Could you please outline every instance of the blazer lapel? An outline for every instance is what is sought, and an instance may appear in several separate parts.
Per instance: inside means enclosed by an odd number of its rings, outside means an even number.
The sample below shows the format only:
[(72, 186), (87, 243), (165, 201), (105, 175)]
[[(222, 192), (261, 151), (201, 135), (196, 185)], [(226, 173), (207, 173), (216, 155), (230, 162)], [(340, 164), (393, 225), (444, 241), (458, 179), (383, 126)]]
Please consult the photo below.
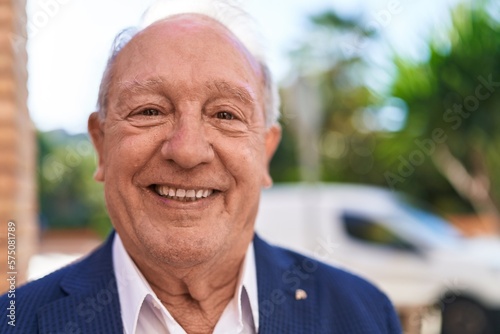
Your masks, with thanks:
[(45, 306), (38, 313), (39, 333), (123, 333), (123, 327), (121, 319), (119, 297), (113, 268), (112, 255), (112, 242), (114, 238), (114, 232), (102, 246), (80, 262), (71, 268), (61, 282), (61, 289), (69, 295)]
[(304, 260), (284, 250), (269, 245), (256, 235), (254, 239), (254, 244), (256, 264), (259, 306), (259, 333), (320, 333), (317, 306), (318, 293), (316, 290), (313, 276), (308, 274), (308, 269), (315, 265), (313, 260)]

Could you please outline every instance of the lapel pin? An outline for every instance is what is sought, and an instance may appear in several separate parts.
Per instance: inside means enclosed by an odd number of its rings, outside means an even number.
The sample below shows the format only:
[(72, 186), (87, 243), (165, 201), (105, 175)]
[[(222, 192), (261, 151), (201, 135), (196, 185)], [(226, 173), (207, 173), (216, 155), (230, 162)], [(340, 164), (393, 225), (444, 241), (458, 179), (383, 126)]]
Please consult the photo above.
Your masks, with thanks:
[(295, 292), (295, 299), (298, 300), (303, 300), (307, 298), (307, 294), (306, 291), (305, 291), (301, 289), (297, 289)]

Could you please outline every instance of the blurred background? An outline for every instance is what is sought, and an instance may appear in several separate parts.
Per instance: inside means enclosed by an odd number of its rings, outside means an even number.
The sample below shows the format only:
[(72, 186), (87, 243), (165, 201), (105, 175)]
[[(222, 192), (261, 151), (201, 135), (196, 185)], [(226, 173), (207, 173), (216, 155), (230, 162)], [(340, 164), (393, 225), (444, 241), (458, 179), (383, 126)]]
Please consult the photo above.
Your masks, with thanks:
[[(500, 2), (493, 0), (444, 0), (440, 1), (378, 0), (368, 1), (330, 0), (245, 1), (267, 39), (270, 66), (281, 88), (283, 139), (270, 168), (276, 187), (263, 195), (273, 205), (264, 205), (260, 219), (282, 217), (293, 200), (298, 200), (306, 213), (317, 203), (326, 203), (292, 227), (291, 221), (283, 218), (285, 230), (261, 229), (267, 239), (314, 254), (319, 233), (331, 233), (339, 250), (325, 260), (364, 274), (384, 289), (396, 303), (407, 333), (499, 333), (500, 287), (500, 134)], [(100, 79), (114, 35), (124, 28), (136, 24), (152, 0), (11, 0), (0, 3), (0, 215), (2, 227), (0, 242), (5, 245), (8, 220), (17, 222), (19, 280), (37, 278), (93, 249), (112, 229), (104, 207), (102, 186), (92, 179), (97, 160), (86, 131), (87, 116), (94, 110)], [(385, 275), (373, 271), (368, 265), (342, 256), (342, 249), (368, 257)], [(446, 255), (441, 248), (451, 233), (457, 242)], [(420, 235), (420, 224), (433, 227), (432, 236)], [(325, 230), (330, 224), (343, 227), (336, 231)], [(293, 237), (304, 228), (309, 232)], [(272, 211), (283, 204), (284, 211)], [(412, 222), (403, 231), (404, 221)], [(381, 211), (367, 210), (375, 205)], [(286, 197), (295, 191), (297, 198)], [(333, 208), (329, 203), (342, 203)]]

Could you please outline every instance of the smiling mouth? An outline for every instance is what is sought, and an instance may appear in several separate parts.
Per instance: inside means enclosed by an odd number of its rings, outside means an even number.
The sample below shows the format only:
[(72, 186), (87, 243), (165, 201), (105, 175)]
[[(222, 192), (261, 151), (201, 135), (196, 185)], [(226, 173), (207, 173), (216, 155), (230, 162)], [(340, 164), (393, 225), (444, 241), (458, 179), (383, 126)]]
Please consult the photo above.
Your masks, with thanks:
[(219, 191), (212, 189), (189, 189), (175, 188), (167, 186), (157, 185), (152, 185), (151, 187), (154, 192), (160, 196), (166, 198), (173, 200), (184, 202), (192, 202), (204, 199)]

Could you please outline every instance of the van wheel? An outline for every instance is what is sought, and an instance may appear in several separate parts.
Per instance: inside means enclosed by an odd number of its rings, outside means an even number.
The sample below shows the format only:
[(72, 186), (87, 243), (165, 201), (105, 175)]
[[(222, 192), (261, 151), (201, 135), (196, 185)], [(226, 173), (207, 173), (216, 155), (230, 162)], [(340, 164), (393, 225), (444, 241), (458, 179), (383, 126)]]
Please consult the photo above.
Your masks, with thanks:
[(493, 334), (492, 326), (489, 320), (487, 311), (478, 304), (473, 301), (466, 298), (457, 297), (452, 300), (442, 301), (442, 334)]

